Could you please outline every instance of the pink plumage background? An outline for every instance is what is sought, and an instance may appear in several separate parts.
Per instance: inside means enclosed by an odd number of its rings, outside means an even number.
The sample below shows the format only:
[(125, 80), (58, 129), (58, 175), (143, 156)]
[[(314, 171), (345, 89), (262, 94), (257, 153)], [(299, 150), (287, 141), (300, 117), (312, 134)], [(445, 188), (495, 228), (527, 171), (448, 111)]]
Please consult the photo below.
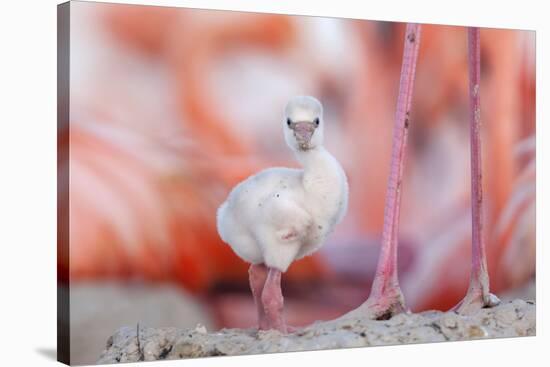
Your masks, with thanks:
[[(284, 281), (288, 321), (296, 325), (336, 317), (359, 305), (367, 297), (376, 265), (381, 230), (404, 28), (400, 23), (78, 2), (72, 5), (70, 131), (60, 131), (60, 144), (70, 144), (70, 156), (60, 156), (61, 166), (70, 170), (70, 228), (70, 263), (59, 264), (69, 268), (72, 289), (116, 284), (120, 288), (146, 284), (151, 289), (168, 285), (206, 310), (200, 320), (185, 320), (190, 323), (203, 322), (214, 328), (253, 326), (255, 315), (247, 281), (247, 265), (220, 241), (215, 226), (215, 211), (235, 184), (257, 170), (278, 165), (296, 166), (281, 132), (282, 109), (289, 98), (297, 94), (313, 94), (325, 104), (326, 143), (347, 172), (350, 188), (349, 213), (320, 252), (292, 265)], [(459, 301), (468, 286), (470, 259), (470, 198), (466, 29), (462, 27), (424, 25), (419, 56), (403, 191), (399, 256), (400, 278), (407, 303), (413, 310), (448, 309)], [(482, 72), (481, 99), (487, 254), (492, 290), (500, 296), (534, 282), (535, 271), (535, 32), (510, 30), (481, 29)], [(114, 307), (101, 301), (101, 290), (86, 302), (96, 302), (95, 321)], [(101, 332), (107, 336), (119, 326), (116, 316)], [(138, 319), (158, 311), (145, 309)], [(86, 290), (73, 293), (86, 298)]]

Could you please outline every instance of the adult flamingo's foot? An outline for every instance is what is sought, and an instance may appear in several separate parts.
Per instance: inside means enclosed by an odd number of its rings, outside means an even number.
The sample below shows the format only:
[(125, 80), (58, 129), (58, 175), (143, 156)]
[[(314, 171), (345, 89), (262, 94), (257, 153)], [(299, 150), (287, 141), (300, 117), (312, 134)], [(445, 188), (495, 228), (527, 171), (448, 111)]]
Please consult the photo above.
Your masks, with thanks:
[(500, 304), (500, 299), (495, 295), (491, 293), (487, 290), (484, 291), (482, 287), (470, 287), (465, 297), (455, 306), (451, 310), (457, 313), (464, 315), (470, 315), (474, 314), (478, 311), (483, 308), (491, 308), (496, 306)]
[(474, 314), (478, 311), (483, 308), (491, 308), (496, 306), (500, 304), (500, 299), (495, 295), (491, 293), (484, 296), (480, 293), (471, 293), (469, 292), (462, 301), (457, 304), (452, 310), (459, 314), (466, 315), (470, 315)]
[(289, 333), (289, 334), (297, 332), (304, 328), (305, 327), (300, 327), (292, 326), (287, 324), (286, 326), (287, 328), (287, 333)]
[(405, 304), (404, 297), (399, 287), (397, 286), (385, 291), (384, 293), (380, 293), (372, 294), (362, 305), (338, 318), (337, 320), (349, 319), (358, 317), (375, 320), (386, 320), (396, 315), (407, 311)]

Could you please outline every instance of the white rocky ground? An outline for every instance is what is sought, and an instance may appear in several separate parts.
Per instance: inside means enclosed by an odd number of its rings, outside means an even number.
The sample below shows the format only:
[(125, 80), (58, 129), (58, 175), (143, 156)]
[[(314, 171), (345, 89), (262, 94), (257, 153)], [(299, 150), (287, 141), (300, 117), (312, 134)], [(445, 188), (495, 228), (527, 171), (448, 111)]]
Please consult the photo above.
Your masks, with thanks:
[(252, 329), (225, 329), (209, 332), (202, 325), (192, 329), (162, 328), (149, 328), (143, 325), (126, 327), (120, 329), (108, 339), (106, 348), (97, 363), (108, 363), (145, 361), (227, 355), (237, 355), (372, 346), (464, 340), (535, 335), (536, 327), (535, 302), (516, 299), (502, 304), (492, 309), (483, 309), (471, 316), (461, 316), (452, 312), (433, 311), (414, 314), (410, 313), (397, 315), (388, 320), (380, 321), (361, 319), (353, 319), (342, 321), (319, 322), (288, 335), (283, 335), (276, 331), (258, 332)]

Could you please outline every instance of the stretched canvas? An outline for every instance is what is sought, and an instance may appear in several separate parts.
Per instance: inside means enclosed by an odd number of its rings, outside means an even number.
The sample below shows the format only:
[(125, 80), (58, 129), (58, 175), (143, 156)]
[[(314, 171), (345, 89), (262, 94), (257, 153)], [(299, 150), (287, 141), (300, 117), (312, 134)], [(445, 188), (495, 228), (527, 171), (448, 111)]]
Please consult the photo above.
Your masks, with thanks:
[(71, 1), (58, 6), (58, 360), (67, 364), (99, 364), (424, 343), (535, 335), (535, 31), (369, 20)]

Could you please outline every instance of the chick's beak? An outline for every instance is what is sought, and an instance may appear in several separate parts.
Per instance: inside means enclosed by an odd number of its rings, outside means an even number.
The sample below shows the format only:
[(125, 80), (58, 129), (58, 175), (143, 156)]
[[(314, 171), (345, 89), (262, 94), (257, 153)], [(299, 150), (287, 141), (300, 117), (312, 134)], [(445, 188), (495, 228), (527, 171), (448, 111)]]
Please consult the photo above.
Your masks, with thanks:
[(296, 122), (293, 128), (295, 137), (302, 148), (306, 148), (308, 145), (315, 130), (314, 124), (310, 122)]

